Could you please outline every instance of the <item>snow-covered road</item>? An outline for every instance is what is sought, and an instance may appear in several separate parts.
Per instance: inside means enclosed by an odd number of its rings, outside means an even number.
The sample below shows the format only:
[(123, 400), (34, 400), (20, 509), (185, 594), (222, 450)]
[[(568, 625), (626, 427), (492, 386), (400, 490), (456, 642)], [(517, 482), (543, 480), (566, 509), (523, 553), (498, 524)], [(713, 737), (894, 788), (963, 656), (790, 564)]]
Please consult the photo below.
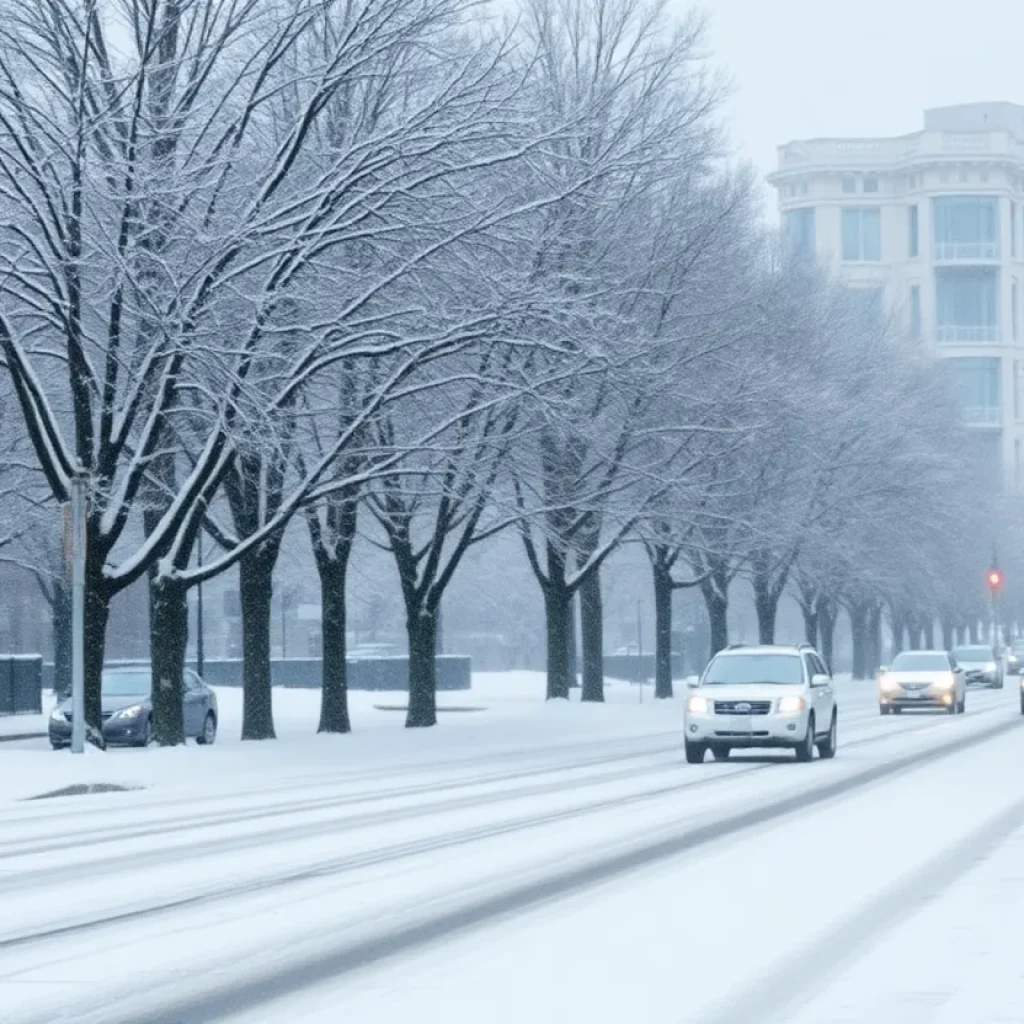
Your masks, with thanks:
[[(789, 757), (739, 757), (727, 764), (684, 765), (674, 707), (635, 713), (608, 707), (559, 743), (551, 721), (506, 723), (494, 751), (486, 743), (487, 724), (466, 727), (452, 742), (392, 765), (371, 758), (365, 767), (308, 761), (261, 782), (250, 772), (132, 792), (0, 805), (0, 1019), (6, 1024), (57, 1022), (358, 1022), (362, 1024), (592, 1021), (703, 1022), (826, 1021), (832, 992), (860, 957), (969, 866), (972, 857), (1024, 826), (1024, 793), (1019, 782), (1024, 739), (1015, 690), (971, 693), (966, 717), (926, 714), (879, 718), (871, 688), (847, 686), (842, 695), (842, 739), (837, 760), (797, 766)], [(847, 993), (843, 1020), (915, 1020), (878, 1011), (858, 1018)], [(138, 752), (151, 768), (164, 752)]]

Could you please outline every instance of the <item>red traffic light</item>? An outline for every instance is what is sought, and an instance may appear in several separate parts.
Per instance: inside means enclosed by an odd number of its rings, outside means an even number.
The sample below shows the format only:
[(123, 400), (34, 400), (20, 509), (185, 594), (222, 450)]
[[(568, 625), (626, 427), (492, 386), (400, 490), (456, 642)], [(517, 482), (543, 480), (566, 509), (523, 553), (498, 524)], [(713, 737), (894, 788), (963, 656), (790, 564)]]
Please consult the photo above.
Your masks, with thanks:
[(993, 569), (988, 572), (987, 581), (990, 589), (997, 590), (1002, 586), (1003, 580), (1003, 575), (1001, 571), (997, 569)]

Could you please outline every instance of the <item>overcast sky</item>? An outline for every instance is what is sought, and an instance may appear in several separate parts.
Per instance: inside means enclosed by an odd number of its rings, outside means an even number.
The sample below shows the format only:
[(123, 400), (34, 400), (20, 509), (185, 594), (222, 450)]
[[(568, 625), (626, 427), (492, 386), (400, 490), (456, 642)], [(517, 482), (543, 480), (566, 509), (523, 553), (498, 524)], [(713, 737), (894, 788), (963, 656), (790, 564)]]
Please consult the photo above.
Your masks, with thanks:
[[(983, 100), (1001, 100), (1024, 103), (1024, 5), (1012, 0), (710, 0), (700, 5), (711, 14), (711, 41), (719, 62), (731, 75), (735, 88), (728, 105), (730, 132), (739, 154), (754, 161), (764, 173), (775, 167), (775, 146), (798, 137), (900, 135), (920, 129), (923, 108)], [(670, 0), (682, 14), (692, 5), (686, 0)]]

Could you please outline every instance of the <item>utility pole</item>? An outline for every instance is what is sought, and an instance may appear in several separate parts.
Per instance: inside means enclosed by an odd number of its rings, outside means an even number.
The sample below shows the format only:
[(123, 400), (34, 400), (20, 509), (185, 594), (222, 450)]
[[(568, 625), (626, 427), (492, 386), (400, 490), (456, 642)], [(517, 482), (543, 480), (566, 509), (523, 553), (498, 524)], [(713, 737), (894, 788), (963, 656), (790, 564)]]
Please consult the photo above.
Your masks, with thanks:
[(79, 468), (70, 479), (70, 522), (69, 526), (72, 599), (72, 719), (71, 752), (83, 754), (86, 734), (84, 688), (84, 656), (86, 527), (87, 499), (89, 479), (85, 471)]

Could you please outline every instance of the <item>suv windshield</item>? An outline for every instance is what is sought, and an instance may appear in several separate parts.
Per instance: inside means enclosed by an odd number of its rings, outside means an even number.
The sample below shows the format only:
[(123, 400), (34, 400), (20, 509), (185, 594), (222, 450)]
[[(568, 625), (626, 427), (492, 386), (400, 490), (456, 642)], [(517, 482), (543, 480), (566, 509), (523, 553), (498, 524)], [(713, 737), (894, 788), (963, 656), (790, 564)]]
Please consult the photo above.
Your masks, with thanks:
[(952, 652), (955, 659), (959, 662), (965, 662), (994, 661), (994, 653), (990, 648), (983, 646), (965, 646), (956, 648)]
[(736, 684), (762, 684), (801, 685), (803, 681), (803, 671), (800, 656), (793, 654), (751, 653), (747, 654), (732, 654), (716, 657), (707, 668), (701, 685)]
[(101, 691), (103, 695), (112, 696), (120, 696), (149, 695), (151, 690), (151, 672), (147, 669), (140, 670), (104, 670), (102, 674)]
[(943, 671), (948, 672), (950, 668), (949, 659), (945, 654), (939, 653), (913, 652), (905, 652), (900, 654), (892, 661), (892, 671)]

